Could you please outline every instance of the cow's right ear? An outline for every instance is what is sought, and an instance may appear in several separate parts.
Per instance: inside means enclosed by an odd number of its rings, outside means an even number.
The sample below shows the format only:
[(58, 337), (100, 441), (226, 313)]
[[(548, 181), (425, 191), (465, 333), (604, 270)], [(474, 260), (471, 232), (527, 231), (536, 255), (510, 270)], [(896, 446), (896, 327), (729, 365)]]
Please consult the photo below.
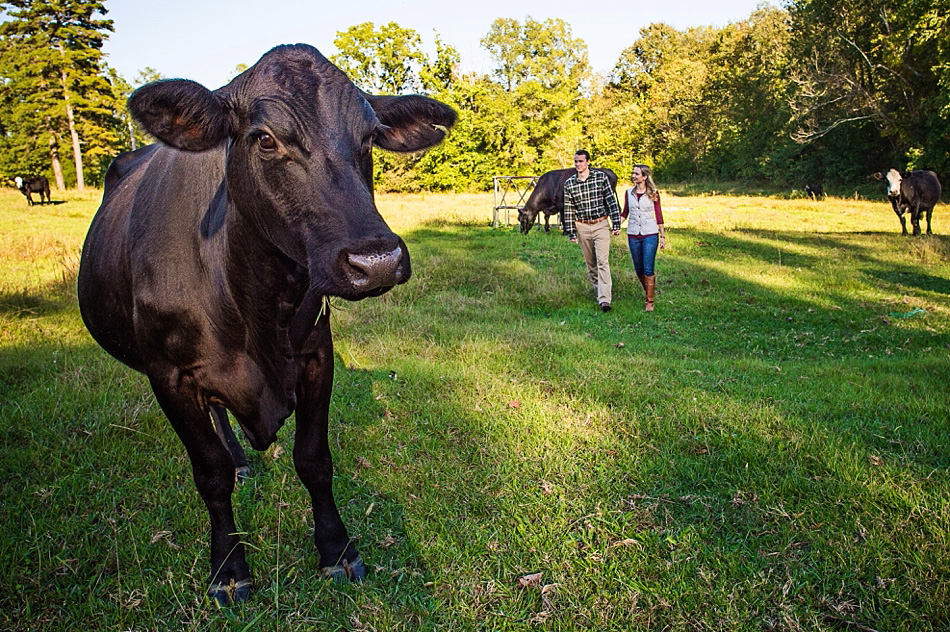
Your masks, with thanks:
[(148, 131), (162, 142), (175, 148), (187, 151), (202, 151), (212, 148), (227, 139), (230, 131), (230, 118), (228, 110), (222, 99), (203, 86), (193, 81), (176, 79), (159, 81), (145, 85), (133, 92), (128, 101), (128, 107), (132, 114)]

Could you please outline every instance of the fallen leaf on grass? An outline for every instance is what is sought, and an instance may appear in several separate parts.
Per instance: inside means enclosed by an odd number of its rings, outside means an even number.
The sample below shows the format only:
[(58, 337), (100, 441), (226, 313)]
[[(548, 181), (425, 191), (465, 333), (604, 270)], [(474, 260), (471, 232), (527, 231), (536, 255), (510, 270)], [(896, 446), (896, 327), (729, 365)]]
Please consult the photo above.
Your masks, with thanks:
[(391, 534), (386, 536), (383, 540), (379, 542), (379, 546), (384, 549), (389, 548), (395, 544), (396, 544), (396, 540)]
[(277, 460), (284, 454), (285, 450), (279, 445), (274, 445), (273, 451), (271, 455), (273, 460)]
[(508, 403), (509, 407), (513, 409), (520, 409), (521, 404), (520, 400), (513, 400)]
[(549, 495), (553, 493), (554, 489), (553, 484), (547, 481), (541, 480), (541, 486), (542, 494)]
[(154, 534), (151, 540), (152, 545), (153, 544), (160, 540), (165, 540), (169, 547), (175, 550), (180, 550), (183, 548), (172, 541), (172, 533), (169, 531), (159, 531)]
[(869, 461), (872, 466), (881, 467), (884, 463), (883, 459), (879, 456), (871, 455), (869, 457)]
[(362, 457), (358, 457), (357, 462), (357, 469), (371, 469), (371, 464), (366, 458)]
[(525, 589), (535, 587), (539, 588), (543, 573), (539, 572), (536, 573), (524, 575), (517, 578), (517, 583), (520, 588)]
[(550, 616), (550, 613), (546, 611), (541, 611), (534, 616), (530, 619), (530, 623), (535, 624), (541, 624), (546, 623)]
[(611, 548), (626, 547), (631, 546), (635, 546), (641, 549), (643, 548), (642, 544), (638, 540), (632, 539), (624, 539), (616, 541), (611, 544)]

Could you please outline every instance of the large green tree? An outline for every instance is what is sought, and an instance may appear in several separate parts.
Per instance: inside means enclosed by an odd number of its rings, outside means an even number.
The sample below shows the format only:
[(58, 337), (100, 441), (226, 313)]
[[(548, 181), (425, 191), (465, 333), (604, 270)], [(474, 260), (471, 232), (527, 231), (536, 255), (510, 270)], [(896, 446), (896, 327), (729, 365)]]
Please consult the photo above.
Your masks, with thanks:
[(0, 72), (5, 125), (15, 129), (14, 133), (22, 142), (31, 141), (34, 150), (45, 140), (57, 188), (65, 188), (65, 180), (59, 156), (61, 139), (68, 138), (73, 153), (76, 185), (81, 191), (85, 185), (83, 153), (95, 161), (109, 153), (113, 139), (110, 131), (113, 95), (111, 88), (103, 73), (101, 48), (107, 33), (112, 31), (112, 21), (102, 18), (107, 12), (102, 2), (83, 0), (6, 0), (0, 4), (9, 19), (0, 25)]
[(512, 19), (500, 18), (494, 21), (482, 44), (497, 62), (490, 76), (505, 89), (501, 96), (507, 103), (497, 105), (500, 111), (517, 113), (517, 120), (501, 119), (510, 121), (503, 133), (507, 142), (503, 152), (511, 157), (502, 171), (506, 173), (538, 173), (569, 163), (573, 152), (583, 144), (582, 123), (579, 118), (580, 107), (590, 76), (586, 45), (583, 40), (573, 37), (569, 24), (560, 18), (537, 21), (528, 16), (523, 23)]
[(835, 145), (871, 150), (857, 152), (863, 169), (874, 169), (894, 160), (912, 167), (926, 165), (940, 169), (950, 168), (946, 139), (950, 131), (950, 25), (947, 17), (950, 7), (947, 0), (876, 0), (871, 2), (815, 0), (794, 0), (789, 3), (795, 57), (801, 60), (790, 76), (795, 87), (791, 100), (796, 139), (806, 143), (829, 137)]
[(420, 49), (421, 39), (415, 31), (391, 22), (376, 29), (372, 22), (366, 22), (339, 33), (333, 42), (339, 52), (330, 59), (340, 68), (360, 87), (368, 92), (384, 94), (399, 94), (416, 91), (420, 88), (419, 69), (426, 59)]

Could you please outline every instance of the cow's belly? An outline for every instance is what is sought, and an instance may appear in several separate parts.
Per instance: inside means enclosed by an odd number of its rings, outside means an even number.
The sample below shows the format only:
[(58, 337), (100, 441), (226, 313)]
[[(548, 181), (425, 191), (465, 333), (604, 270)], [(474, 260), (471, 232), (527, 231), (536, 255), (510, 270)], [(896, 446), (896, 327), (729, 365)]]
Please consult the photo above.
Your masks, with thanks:
[(139, 371), (143, 371), (143, 364), (133, 335), (132, 316), (132, 288), (128, 249), (128, 242), (122, 218), (111, 216), (108, 207), (99, 211), (93, 222), (84, 244), (78, 277), (77, 290), (80, 311), (84, 322), (94, 339), (109, 353), (124, 363)]

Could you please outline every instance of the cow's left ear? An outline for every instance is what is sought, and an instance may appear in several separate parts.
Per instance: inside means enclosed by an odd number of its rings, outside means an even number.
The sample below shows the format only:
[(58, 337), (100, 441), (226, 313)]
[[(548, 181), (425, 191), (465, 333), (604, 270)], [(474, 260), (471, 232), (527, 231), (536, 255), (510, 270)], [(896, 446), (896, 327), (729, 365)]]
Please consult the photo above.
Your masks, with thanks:
[(431, 147), (442, 141), (450, 128), (456, 123), (457, 115), (454, 109), (436, 100), (418, 95), (400, 96), (381, 96), (365, 95), (381, 123), (385, 126), (376, 137), (376, 145), (384, 149), (399, 152), (413, 152)]
[(185, 151), (202, 151), (212, 148), (227, 139), (230, 129), (230, 119), (229, 112), (222, 99), (203, 86), (193, 81), (176, 79), (160, 81), (145, 85), (133, 92), (128, 101), (129, 110), (147, 131), (166, 144)]

